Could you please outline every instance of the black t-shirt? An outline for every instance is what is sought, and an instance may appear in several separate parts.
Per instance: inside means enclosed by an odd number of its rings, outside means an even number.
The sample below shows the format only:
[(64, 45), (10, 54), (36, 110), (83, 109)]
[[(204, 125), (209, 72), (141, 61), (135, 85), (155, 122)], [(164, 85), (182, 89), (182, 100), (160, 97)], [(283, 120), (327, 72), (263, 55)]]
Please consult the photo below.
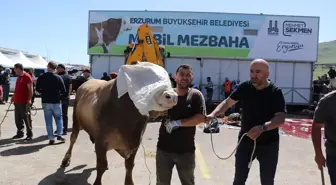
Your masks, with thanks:
[[(63, 79), (63, 80), (66, 91), (66, 92), (69, 96), (70, 84), (72, 84), (72, 80), (70, 76), (71, 75), (66, 74), (68, 73), (62, 72), (57, 74)], [(64, 99), (69, 99), (70, 97), (68, 96)]]
[[(196, 127), (195, 126), (191, 127), (180, 127), (174, 130), (173, 130), (171, 134), (167, 133), (165, 126), (162, 123), (159, 130), (159, 136), (158, 140), (157, 147), (162, 150), (171, 153), (176, 153), (181, 154), (190, 152), (194, 152), (195, 148), (195, 144), (194, 143)], [(188, 93), (184, 96), (179, 96), (177, 105), (168, 111), (168, 114), (171, 120), (179, 120), (191, 117), (198, 114), (206, 115), (206, 111), (205, 102), (203, 95), (198, 89), (191, 88)]]
[[(285, 112), (285, 102), (283, 94), (281, 89), (277, 88), (273, 83), (270, 83), (269, 86), (261, 90), (257, 90), (250, 81), (247, 81), (238, 86), (238, 87), (229, 97), (236, 101), (239, 101), (242, 108), (242, 126), (239, 135), (240, 140), (241, 136), (255, 126), (262, 125), (267, 122), (271, 120), (277, 112)], [(260, 135), (257, 139), (257, 145), (264, 145), (271, 144), (275, 142), (279, 141), (279, 129), (274, 129), (265, 132)], [(243, 142), (253, 143), (253, 140), (248, 137), (244, 137)]]

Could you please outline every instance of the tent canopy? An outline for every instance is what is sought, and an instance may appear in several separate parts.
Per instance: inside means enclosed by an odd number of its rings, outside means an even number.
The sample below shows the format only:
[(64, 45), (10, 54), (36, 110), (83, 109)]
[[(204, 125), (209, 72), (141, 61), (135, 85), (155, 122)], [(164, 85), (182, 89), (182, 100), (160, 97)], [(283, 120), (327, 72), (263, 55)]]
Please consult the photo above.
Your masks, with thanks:
[(38, 56), (36, 56), (29, 59), (34, 63), (38, 65), (45, 66), (47, 66), (48, 62), (43, 59), (39, 54)]
[(15, 63), (20, 63), (22, 64), (24, 68), (28, 68), (41, 69), (46, 69), (46, 66), (36, 64), (27, 58), (22, 52), (19, 52), (14, 55), (8, 55), (8, 58), (14, 62)]
[(5, 68), (10, 68), (14, 67), (14, 62), (13, 62), (0, 52), (0, 64)]

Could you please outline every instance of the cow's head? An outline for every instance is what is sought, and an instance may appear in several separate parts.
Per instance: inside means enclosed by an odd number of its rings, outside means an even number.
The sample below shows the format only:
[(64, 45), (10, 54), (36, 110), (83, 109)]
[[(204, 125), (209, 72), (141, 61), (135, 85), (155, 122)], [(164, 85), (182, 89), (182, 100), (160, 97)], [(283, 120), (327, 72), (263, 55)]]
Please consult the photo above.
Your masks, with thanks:
[(130, 22), (130, 18), (128, 17), (122, 17), (121, 20), (121, 26), (119, 34), (121, 34), (125, 32), (129, 31), (133, 29), (136, 29), (137, 27), (137, 25), (132, 25)]
[(157, 93), (155, 98), (158, 105), (162, 107), (164, 109), (170, 109), (176, 105), (178, 100), (178, 96), (176, 92), (172, 88), (164, 91), (162, 91)]

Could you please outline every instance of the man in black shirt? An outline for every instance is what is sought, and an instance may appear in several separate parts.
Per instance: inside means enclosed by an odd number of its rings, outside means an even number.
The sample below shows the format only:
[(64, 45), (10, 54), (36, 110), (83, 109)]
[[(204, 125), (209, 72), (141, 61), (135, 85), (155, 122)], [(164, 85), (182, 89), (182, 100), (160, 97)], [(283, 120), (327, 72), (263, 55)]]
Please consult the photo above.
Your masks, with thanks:
[(285, 119), (285, 101), (282, 91), (271, 82), (267, 80), (269, 76), (269, 67), (267, 62), (262, 59), (257, 59), (252, 62), (250, 68), (250, 80), (240, 84), (236, 90), (225, 100), (207, 117), (207, 121), (209, 121), (222, 112), (226, 111), (232, 106), (239, 101), (241, 103), (242, 113), (242, 124), (238, 139), (240, 139), (246, 132), (248, 137), (244, 137), (236, 152), (235, 171), (235, 175), (233, 185), (244, 185), (247, 179), (249, 171), (249, 164), (255, 139), (257, 144), (253, 159), (257, 158), (260, 164), (260, 169), (261, 185), (273, 185), (278, 161), (279, 147), (279, 135), (278, 127), (284, 123)]
[(194, 185), (195, 183), (194, 177), (195, 163), (195, 145), (194, 143), (196, 127), (195, 126), (205, 121), (206, 110), (204, 97), (200, 91), (189, 87), (191, 84), (193, 77), (191, 65), (182, 65), (177, 68), (175, 77), (177, 86), (176, 91), (178, 95), (178, 104), (167, 112), (170, 118), (169, 121), (161, 124), (157, 146), (156, 160), (157, 180), (157, 185), (170, 185), (173, 167), (176, 165), (180, 180), (182, 185)]
[(100, 79), (103, 80), (108, 81), (112, 79), (106, 74), (108, 73), (104, 72), (103, 75), (104, 76)]
[[(63, 128), (63, 135), (66, 135), (68, 130), (68, 110), (70, 97), (72, 89), (72, 82), (71, 78), (65, 71), (65, 66), (62, 64), (58, 64), (57, 69), (57, 73), (63, 80), (65, 87), (67, 96), (62, 99), (62, 110)], [(56, 132), (57, 134), (57, 131)]]
[(54, 144), (54, 137), (52, 119), (54, 117), (56, 122), (57, 130), (57, 139), (63, 142), (66, 140), (62, 136), (63, 129), (62, 110), (61, 100), (68, 97), (64, 84), (63, 79), (58, 75), (54, 73), (57, 65), (53, 62), (49, 62), (47, 68), (48, 71), (38, 78), (36, 86), (36, 90), (41, 93), (42, 105), (44, 113), (48, 135), (50, 145)]
[[(322, 169), (326, 164), (327, 166), (330, 178), (331, 185), (336, 185), (336, 116), (335, 112), (336, 96), (336, 91), (332, 91), (321, 98), (315, 110), (314, 115), (312, 128), (312, 132), (311, 134), (315, 152), (315, 161), (317, 164), (319, 169)], [(324, 157), (321, 146), (321, 129), (324, 125), (324, 131), (326, 139), (325, 145), (326, 151), (325, 149), (326, 157)]]

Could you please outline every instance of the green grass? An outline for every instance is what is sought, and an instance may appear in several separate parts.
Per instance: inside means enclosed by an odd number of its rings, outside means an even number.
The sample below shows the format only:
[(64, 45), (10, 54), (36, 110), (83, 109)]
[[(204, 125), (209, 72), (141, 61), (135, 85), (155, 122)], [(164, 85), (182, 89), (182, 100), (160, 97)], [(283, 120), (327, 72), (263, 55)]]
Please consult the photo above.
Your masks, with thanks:
[[(241, 49), (221, 48), (201, 48), (181, 47), (177, 47), (165, 46), (166, 51), (171, 53), (174, 56), (180, 56), (178, 55), (187, 56), (202, 56), (223, 57), (240, 57), (245, 58), (249, 55), (249, 50), (247, 49)], [(118, 54), (123, 54), (124, 50), (125, 50), (125, 46), (120, 46), (116, 45), (111, 49), (109, 53)], [(102, 47), (93, 47), (89, 49), (89, 53), (103, 53), (103, 51)]]
[(336, 65), (336, 40), (333, 41), (320, 43), (319, 46), (318, 63), (335, 63)]
[[(336, 40), (333, 41), (325, 42), (319, 44), (319, 50), (318, 59), (318, 63), (331, 63), (329, 64), (335, 63), (336, 66)], [(321, 76), (327, 73), (329, 69), (328, 67), (324, 68), (323, 68), (320, 66), (315, 69), (313, 76), (314, 79), (317, 79), (318, 76)]]

